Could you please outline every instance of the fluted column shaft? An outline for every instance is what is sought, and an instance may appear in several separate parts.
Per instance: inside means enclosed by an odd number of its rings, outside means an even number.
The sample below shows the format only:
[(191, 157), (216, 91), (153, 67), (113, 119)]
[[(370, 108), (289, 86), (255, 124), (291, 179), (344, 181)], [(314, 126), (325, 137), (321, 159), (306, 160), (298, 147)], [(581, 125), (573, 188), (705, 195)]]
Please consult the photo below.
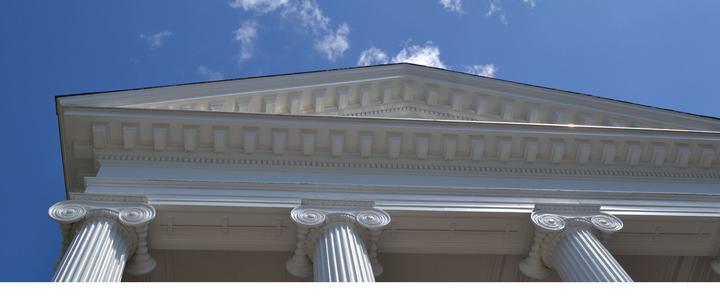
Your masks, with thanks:
[(325, 227), (317, 240), (314, 251), (313, 260), (314, 282), (375, 282), (372, 266), (368, 254), (367, 249), (360, 235), (355, 227), (349, 223), (334, 223)]
[(535, 235), (527, 258), (519, 263), (519, 270), (528, 277), (539, 279), (544, 279), (551, 273), (550, 269), (554, 269), (563, 281), (590, 282), (629, 282), (633, 281), (605, 247), (597, 238), (595, 233), (600, 233), (606, 240), (612, 234), (619, 231), (624, 227), (622, 221), (614, 215), (600, 212), (600, 206), (574, 206), (570, 207), (548, 206), (542, 206), (546, 209), (535, 210), (531, 215), (531, 219), (535, 227)]
[(588, 227), (574, 227), (566, 229), (557, 242), (552, 257), (553, 267), (563, 281), (578, 282), (630, 282), (634, 281), (630, 277), (610, 253), (591, 231)]
[(131, 249), (131, 242), (121, 225), (116, 220), (105, 217), (93, 217), (86, 220), (74, 236), (60, 263), (52, 281), (57, 282), (117, 282), (121, 280), (124, 267)]

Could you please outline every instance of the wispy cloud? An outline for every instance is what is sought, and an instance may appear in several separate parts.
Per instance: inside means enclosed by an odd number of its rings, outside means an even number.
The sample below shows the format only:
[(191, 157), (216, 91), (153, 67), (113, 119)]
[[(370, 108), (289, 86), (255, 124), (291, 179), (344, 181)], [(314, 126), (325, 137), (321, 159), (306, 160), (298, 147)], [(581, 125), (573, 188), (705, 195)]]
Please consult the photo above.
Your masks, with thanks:
[(486, 16), (490, 17), (495, 16), (497, 16), (501, 23), (505, 25), (509, 24), (508, 23), (506, 15), (500, 3), (500, 1), (496, 0), (490, 0), (488, 9), (486, 13)]
[(411, 45), (401, 49), (398, 53), (392, 60), (394, 63), (405, 62), (441, 68), (447, 68), (440, 58), (440, 49), (431, 42), (426, 42), (426, 45)]
[(532, 8), (534, 8), (536, 6), (537, 2), (536, 0), (523, 0), (523, 3), (531, 7)]
[(240, 61), (248, 60), (254, 56), (254, 43), (257, 38), (257, 32), (258, 24), (253, 20), (243, 22), (239, 28), (234, 31), (234, 40), (240, 43), (240, 52), (239, 57)]
[(483, 65), (474, 65), (466, 66), (464, 70), (464, 72), (478, 75), (488, 77), (494, 77), (496, 72), (497, 72), (497, 67), (493, 64), (487, 64)]
[(140, 34), (138, 37), (143, 40), (149, 45), (151, 49), (155, 49), (161, 47), (164, 43), (166, 39), (174, 35), (174, 33), (168, 30), (164, 30), (162, 31), (157, 33), (151, 34)]
[[(360, 56), (356, 65), (363, 66), (392, 63), (400, 63), (404, 62), (446, 69), (454, 69), (449, 67), (442, 61), (440, 48), (430, 41), (423, 44), (408, 45), (403, 48), (394, 56), (390, 58), (386, 52), (376, 47), (370, 47), (361, 52)], [(494, 77), (498, 69), (494, 64), (479, 64), (475, 65), (466, 65), (461, 71), (488, 77)]]
[(264, 14), (273, 12), (277, 12), (282, 18), (295, 23), (304, 31), (314, 37), (315, 41), (315, 50), (329, 60), (334, 61), (343, 55), (350, 47), (348, 36), (350, 32), (350, 27), (345, 23), (342, 24), (334, 31), (331, 26), (331, 19), (325, 15), (315, 0), (234, 0), (229, 5), (234, 8), (240, 8), (246, 11), (258, 14)]
[(460, 14), (464, 13), (462, 6), (462, 0), (439, 0), (439, 4), (442, 5), (445, 10), (455, 13)]
[(281, 15), (286, 18), (296, 21), (305, 29), (312, 31), (314, 34), (319, 35), (331, 31), (329, 28), (330, 18), (324, 15), (324, 14), (315, 0), (302, 0), (298, 1), (292, 1), (281, 11)]
[(233, 0), (229, 5), (234, 8), (241, 8), (247, 11), (255, 11), (261, 13), (265, 13), (273, 11), (284, 6), (288, 4), (288, 0)]
[(409, 45), (403, 48), (393, 57), (389, 58), (386, 52), (376, 47), (372, 47), (364, 50), (361, 54), (357, 62), (358, 65), (363, 66), (379, 64), (385, 64), (389, 62), (396, 63), (404, 62), (442, 68), (446, 68), (446, 65), (440, 60), (440, 49), (431, 42), (427, 41), (424, 45)]
[(200, 65), (197, 69), (198, 74), (205, 79), (210, 81), (221, 80), (224, 78), (222, 74), (223, 73), (217, 72), (219, 71), (214, 71), (203, 65)]
[[(504, 0), (488, 0), (488, 8), (485, 15), (488, 17), (496, 17), (499, 21), (505, 25), (509, 24), (507, 15), (505, 9), (503, 8), (502, 1)], [(523, 4), (531, 9), (535, 8), (537, 4), (538, 0), (522, 0)]]
[(387, 54), (383, 51), (374, 47), (370, 47), (372, 48), (365, 49), (361, 54), (358, 60), (357, 65), (362, 66), (374, 65), (379, 64), (387, 64), (389, 61)]
[(316, 42), (315, 46), (316, 50), (325, 55), (327, 59), (334, 62), (337, 58), (343, 54), (349, 47), (348, 36), (350, 32), (348, 25), (344, 23), (333, 33), (326, 34), (324, 38)]

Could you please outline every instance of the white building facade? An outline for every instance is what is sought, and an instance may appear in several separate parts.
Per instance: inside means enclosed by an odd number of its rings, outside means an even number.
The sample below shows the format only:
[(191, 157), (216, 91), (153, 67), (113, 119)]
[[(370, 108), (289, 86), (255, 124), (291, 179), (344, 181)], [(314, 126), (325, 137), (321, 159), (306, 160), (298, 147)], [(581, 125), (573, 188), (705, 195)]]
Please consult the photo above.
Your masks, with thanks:
[(50, 216), (60, 224), (65, 244), (53, 281), (532, 281), (718, 281), (720, 244), (720, 119), (706, 117), (552, 89), (409, 64), (386, 65), (56, 97), (68, 198), (50, 207)]

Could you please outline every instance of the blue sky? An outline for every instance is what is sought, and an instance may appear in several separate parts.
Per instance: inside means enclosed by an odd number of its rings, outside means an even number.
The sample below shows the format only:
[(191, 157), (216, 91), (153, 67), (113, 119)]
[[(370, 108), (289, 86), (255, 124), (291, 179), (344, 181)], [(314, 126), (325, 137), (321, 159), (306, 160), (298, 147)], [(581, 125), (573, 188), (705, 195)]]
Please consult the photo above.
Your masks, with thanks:
[(720, 1), (603, 1), (581, 0), (377, 1), (244, 0), (194, 1), (27, 1), (0, 1), (0, 94), (3, 104), (1, 124), (4, 144), (1, 150), (5, 165), (0, 187), (6, 209), (0, 230), (4, 242), (0, 246), (0, 281), (48, 281), (60, 246), (59, 228), (47, 216), (47, 207), (65, 197), (54, 99), (55, 95), (160, 85), (406, 61), (623, 100), (704, 115), (720, 116), (720, 55)]

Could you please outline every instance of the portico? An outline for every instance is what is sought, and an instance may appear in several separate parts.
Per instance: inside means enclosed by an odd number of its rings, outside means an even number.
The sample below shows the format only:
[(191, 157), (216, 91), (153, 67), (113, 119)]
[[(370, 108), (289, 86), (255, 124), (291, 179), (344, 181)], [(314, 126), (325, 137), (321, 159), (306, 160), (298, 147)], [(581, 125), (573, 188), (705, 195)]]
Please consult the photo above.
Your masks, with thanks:
[(323, 281), (394, 281), (411, 280), (524, 281), (535, 280), (588, 281), (702, 281), (717, 280), (710, 260), (719, 254), (720, 223), (720, 121), (716, 119), (409, 64), (395, 64), (342, 70), (57, 97), (68, 197), (50, 209), (50, 216), (61, 224), (66, 244), (55, 281), (117, 281), (137, 275), (152, 281), (194, 280)]

